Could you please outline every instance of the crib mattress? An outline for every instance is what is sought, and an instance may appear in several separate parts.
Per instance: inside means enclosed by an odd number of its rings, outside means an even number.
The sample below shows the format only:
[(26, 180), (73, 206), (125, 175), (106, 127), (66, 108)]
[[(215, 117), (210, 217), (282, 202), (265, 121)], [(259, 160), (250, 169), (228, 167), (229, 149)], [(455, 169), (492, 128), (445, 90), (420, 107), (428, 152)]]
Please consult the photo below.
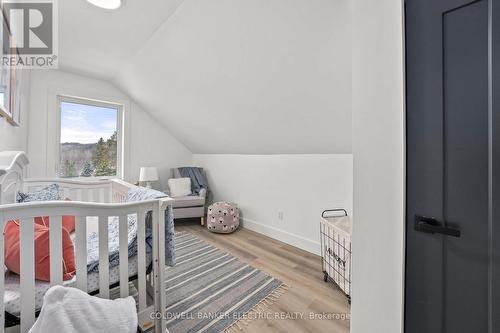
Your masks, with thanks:
[[(5, 288), (4, 299), (5, 311), (18, 317), (20, 313), (20, 282), (19, 275), (13, 273), (7, 272), (5, 276)], [(43, 297), (50, 286), (49, 282), (35, 280), (35, 306), (37, 310), (41, 309), (43, 301)], [(87, 289), (89, 293), (99, 289), (99, 273), (94, 272), (87, 275)], [(128, 264), (129, 277), (137, 275), (138, 269), (138, 263), (137, 256), (129, 257)], [(116, 266), (109, 269), (109, 277), (110, 285), (119, 282), (120, 278), (119, 266)], [(64, 282), (64, 286), (72, 287), (76, 286), (76, 276), (72, 279)], [(151, 261), (151, 256), (148, 256), (147, 260), (148, 266)]]

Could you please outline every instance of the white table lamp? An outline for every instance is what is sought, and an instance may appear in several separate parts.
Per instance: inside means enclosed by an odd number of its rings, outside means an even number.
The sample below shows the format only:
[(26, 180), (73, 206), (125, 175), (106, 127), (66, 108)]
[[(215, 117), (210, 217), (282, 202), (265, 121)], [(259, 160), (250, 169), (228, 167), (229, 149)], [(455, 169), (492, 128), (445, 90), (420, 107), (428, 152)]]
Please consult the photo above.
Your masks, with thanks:
[(147, 188), (151, 188), (151, 182), (158, 181), (159, 179), (158, 175), (158, 171), (156, 167), (141, 167), (140, 172), (140, 177), (139, 181), (142, 182), (146, 182), (146, 186)]

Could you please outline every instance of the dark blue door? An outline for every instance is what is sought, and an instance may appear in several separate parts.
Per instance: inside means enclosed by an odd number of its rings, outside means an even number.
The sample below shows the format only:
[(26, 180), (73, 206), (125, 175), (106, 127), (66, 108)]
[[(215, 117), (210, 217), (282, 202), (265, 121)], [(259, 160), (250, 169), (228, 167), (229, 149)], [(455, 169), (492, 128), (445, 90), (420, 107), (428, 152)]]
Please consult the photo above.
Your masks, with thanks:
[(405, 333), (467, 332), (500, 332), (500, 86), (500, 0), (406, 0), (406, 76), (407, 98), (407, 190), (405, 304)]

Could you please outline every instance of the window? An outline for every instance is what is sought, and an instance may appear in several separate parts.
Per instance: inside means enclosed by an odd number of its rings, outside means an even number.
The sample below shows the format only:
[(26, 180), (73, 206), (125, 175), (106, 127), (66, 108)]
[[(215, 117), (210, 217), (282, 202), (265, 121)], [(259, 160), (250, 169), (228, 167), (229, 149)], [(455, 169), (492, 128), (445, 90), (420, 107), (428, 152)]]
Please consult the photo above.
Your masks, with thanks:
[(58, 171), (60, 177), (90, 177), (109, 178), (121, 176), (121, 132), (122, 106), (116, 104), (99, 102), (88, 100), (64, 97), (59, 97), (60, 121), (59, 152), (59, 162)]

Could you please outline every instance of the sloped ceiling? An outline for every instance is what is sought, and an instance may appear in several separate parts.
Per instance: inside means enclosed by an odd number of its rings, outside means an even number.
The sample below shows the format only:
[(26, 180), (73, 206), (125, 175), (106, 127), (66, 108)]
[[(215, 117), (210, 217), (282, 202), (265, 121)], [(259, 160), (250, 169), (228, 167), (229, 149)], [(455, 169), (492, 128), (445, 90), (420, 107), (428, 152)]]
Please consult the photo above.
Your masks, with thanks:
[(63, 69), (110, 80), (145, 108), (194, 153), (274, 154), (279, 153), (349, 153), (351, 149), (351, 74), (350, 7), (349, 0), (191, 0), (125, 1), (121, 9), (109, 12), (92, 7), (83, 0), (60, 1), (60, 62)]
[(57, 2), (59, 7), (59, 61), (61, 69), (68, 70), (102, 79), (111, 80), (127, 65), (127, 61), (136, 54), (159, 27), (163, 25), (174, 12), (183, 0), (123, 0), (123, 6), (117, 10), (106, 10), (93, 6), (85, 0), (62, 0)]

